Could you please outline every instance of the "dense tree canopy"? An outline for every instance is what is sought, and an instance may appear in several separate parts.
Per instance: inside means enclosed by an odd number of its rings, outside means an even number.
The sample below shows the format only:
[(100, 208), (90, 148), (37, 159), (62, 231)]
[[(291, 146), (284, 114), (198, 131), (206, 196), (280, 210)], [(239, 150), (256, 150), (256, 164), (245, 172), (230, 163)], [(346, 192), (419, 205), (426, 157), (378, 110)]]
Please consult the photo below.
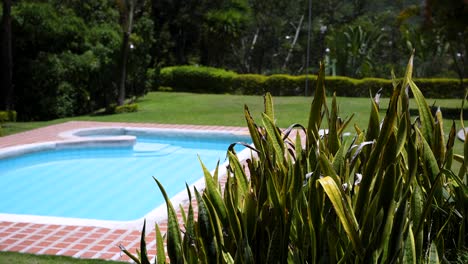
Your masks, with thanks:
[(15, 108), (23, 120), (47, 119), (88, 113), (103, 108), (108, 108), (129, 98), (142, 95), (157, 84), (158, 70), (165, 66), (191, 64), (219, 67), (239, 72), (268, 74), (277, 73), (302, 74), (306, 72), (306, 52), (309, 29), (311, 47), (309, 72), (317, 70), (318, 62), (323, 59), (327, 65), (327, 73), (355, 77), (389, 77), (392, 69), (398, 74), (402, 72), (409, 54), (416, 50), (415, 77), (468, 77), (468, 3), (464, 0), (441, 1), (437, 0), (377, 0), (334, 0), (312, 1), (312, 23), (308, 23), (308, 0), (279, 0), (275, 1), (253, 0), (193, 0), (181, 1), (159, 0), (2, 0), (2, 56), (1, 95), (3, 99), (0, 108)]

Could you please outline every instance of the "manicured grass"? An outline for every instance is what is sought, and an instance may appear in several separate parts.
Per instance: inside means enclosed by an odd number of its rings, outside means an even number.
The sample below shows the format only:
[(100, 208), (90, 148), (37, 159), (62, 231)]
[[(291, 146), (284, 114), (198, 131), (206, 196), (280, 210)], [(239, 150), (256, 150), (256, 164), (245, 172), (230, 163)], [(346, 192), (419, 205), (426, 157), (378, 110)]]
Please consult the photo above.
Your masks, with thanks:
[[(263, 100), (261, 96), (216, 95), (208, 94), (172, 93), (162, 93), (154, 92), (138, 100), (139, 111), (134, 113), (127, 113), (115, 115), (105, 115), (83, 116), (71, 118), (67, 118), (44, 122), (10, 123), (5, 124), (4, 134), (9, 134), (57, 123), (73, 120), (80, 120), (118, 122), (146, 122), (176, 124), (222, 125), (237, 126), (244, 126), (243, 105), (247, 104), (253, 113), (260, 117), (263, 107)], [(278, 120), (281, 126), (287, 126), (292, 122), (306, 122), (307, 114), (311, 98), (297, 97), (275, 97), (277, 111), (279, 115)]]
[[(246, 126), (242, 106), (247, 105), (255, 119), (260, 122), (263, 109), (263, 96), (224, 95), (153, 92), (138, 100), (139, 112), (109, 115), (91, 115), (60, 119), (44, 122), (26, 122), (8, 123), (4, 125), (3, 134), (6, 135), (58, 123), (74, 120), (80, 120), (110, 122), (129, 122), (180, 124), (239, 126)], [(277, 122), (280, 127), (287, 127), (294, 123), (298, 123), (306, 126), (312, 97), (274, 97), (275, 110)], [(346, 130), (351, 133), (355, 132), (355, 124), (362, 130), (366, 130), (370, 111), (370, 98), (360, 98), (338, 97), (339, 113), (343, 119), (350, 116), (354, 113), (354, 117)], [(460, 108), (462, 100), (458, 99), (427, 99), (428, 104), (448, 108)], [(381, 111), (380, 119), (382, 119), (389, 102), (388, 98), (382, 98), (380, 103)], [(454, 153), (463, 154), (463, 143), (456, 139)], [(444, 119), (444, 131), (447, 137), (452, 123), (452, 119)], [(461, 128), (458, 116), (455, 120), (457, 131)], [(410, 107), (416, 110), (415, 104), (411, 99)], [(456, 162), (455, 169), (460, 165)], [(332, 103), (330, 98), (327, 103)]]
[(5, 264), (9, 263), (14, 264), (111, 264), (124, 263), (126, 262), (107, 261), (103, 260), (91, 259), (78, 259), (70, 257), (60, 256), (38, 255), (28, 254), (24, 254), (13, 252), (0, 252), (0, 263)]
[[(152, 92), (138, 101), (139, 107), (139, 112), (110, 115), (91, 115), (60, 119), (44, 122), (21, 122), (4, 124), (3, 134), (6, 135), (58, 123), (74, 120), (81, 120), (111, 122), (130, 122), (182, 124), (245, 126), (243, 111), (243, 106), (247, 104), (255, 120), (261, 120), (260, 116), (263, 109), (263, 96), (224, 95), (204, 94), (176, 93)], [(287, 127), (295, 122), (306, 126), (311, 101), (312, 97), (274, 97), (275, 109), (278, 126)], [(361, 129), (366, 130), (370, 108), (370, 98), (360, 98), (338, 97), (337, 101), (341, 118), (345, 118), (355, 114), (347, 131), (354, 132), (354, 124)], [(449, 108), (461, 108), (461, 99), (428, 99), (428, 104)], [(381, 109), (381, 119), (384, 115), (388, 102), (388, 98), (382, 98), (380, 103)], [(444, 119), (445, 134), (448, 134), (452, 121), (451, 119)], [(457, 139), (455, 153), (462, 153), (462, 145)], [(455, 120), (457, 129), (461, 128), (459, 118)], [(416, 109), (412, 101), (410, 107)]]
[[(21, 122), (4, 124), (3, 134), (6, 135), (58, 123), (74, 120), (82, 120), (112, 122), (144, 122), (178, 124), (244, 126), (243, 105), (247, 104), (255, 118), (259, 118), (263, 108), (263, 98), (259, 96), (225, 95), (178, 93), (171, 93), (153, 92), (138, 100), (139, 112), (110, 115), (90, 115), (71, 118), (66, 118), (43, 122)], [(312, 97), (274, 97), (278, 125), (282, 127), (286, 127), (294, 123), (306, 124)], [(355, 113), (352, 124), (356, 124), (363, 129), (366, 125), (370, 107), (370, 98), (360, 98), (338, 97), (337, 99), (340, 109), (340, 116), (345, 117)], [(458, 99), (429, 99), (427, 104), (453, 108), (460, 107), (462, 101)], [(381, 108), (385, 110), (389, 100), (384, 97), (381, 101)]]

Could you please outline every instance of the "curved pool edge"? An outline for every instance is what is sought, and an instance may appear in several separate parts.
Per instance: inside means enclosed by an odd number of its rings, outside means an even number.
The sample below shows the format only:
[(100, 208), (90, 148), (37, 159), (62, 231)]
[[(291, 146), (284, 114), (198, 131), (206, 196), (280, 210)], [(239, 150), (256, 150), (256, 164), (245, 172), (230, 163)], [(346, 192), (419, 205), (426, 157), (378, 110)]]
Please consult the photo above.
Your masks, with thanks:
[(51, 141), (39, 143), (34, 143), (22, 145), (8, 147), (0, 149), (0, 159), (5, 159), (36, 152), (51, 150), (55, 150), (76, 148), (87, 147), (87, 146), (94, 147), (120, 147), (131, 146), (135, 144), (136, 138), (131, 136), (122, 136), (118, 138), (111, 137), (107, 138), (89, 138), (75, 139), (64, 141)]
[(249, 136), (249, 133), (241, 131), (223, 131), (204, 129), (191, 129), (169, 128), (156, 128), (136, 127), (124, 126), (120, 127), (107, 126), (88, 128), (69, 130), (58, 134), (60, 138), (67, 140), (79, 141), (85, 139), (99, 140), (104, 138), (103, 135), (107, 139), (119, 140), (127, 136), (129, 137), (144, 136), (165, 136), (169, 133), (171, 137), (182, 137), (190, 135), (196, 135), (205, 138), (210, 138), (210, 137), (223, 135), (230, 136), (237, 136), (242, 137)]
[[(220, 131), (197, 129), (159, 128), (129, 127), (104, 127), (86, 128), (69, 130), (58, 134), (64, 141), (52, 141), (14, 146), (0, 149), (0, 159), (4, 159), (26, 154), (31, 153), (50, 150), (72, 148), (77, 148), (89, 146), (96, 147), (110, 147), (131, 146), (135, 144), (137, 136), (151, 135), (169, 133), (179, 136), (198, 134), (205, 137), (220, 136), (220, 135), (245, 137), (250, 134), (240, 131)], [(148, 222), (161, 223), (167, 220), (167, 211), (166, 204), (164, 203), (138, 219), (127, 221), (119, 221), (88, 219), (64, 217), (56, 217), (32, 215), (25, 215), (0, 213), (0, 221), (20, 222), (36, 224), (53, 224), (75, 226), (91, 226), (115, 229), (141, 229), (145, 218)], [(179, 205), (185, 205), (189, 203), (188, 195), (186, 189), (171, 197), (171, 202), (178, 211)], [(193, 184), (189, 186), (192, 191), (194, 187), (199, 191), (203, 191), (205, 187), (202, 168), (200, 166), (200, 174), (202, 177)], [(226, 178), (228, 161), (219, 165), (218, 171), (219, 179)], [(250, 150), (247, 148), (236, 154), (241, 161), (250, 157)], [(110, 136), (102, 136), (110, 132)], [(209, 172), (213, 174), (215, 170)]]

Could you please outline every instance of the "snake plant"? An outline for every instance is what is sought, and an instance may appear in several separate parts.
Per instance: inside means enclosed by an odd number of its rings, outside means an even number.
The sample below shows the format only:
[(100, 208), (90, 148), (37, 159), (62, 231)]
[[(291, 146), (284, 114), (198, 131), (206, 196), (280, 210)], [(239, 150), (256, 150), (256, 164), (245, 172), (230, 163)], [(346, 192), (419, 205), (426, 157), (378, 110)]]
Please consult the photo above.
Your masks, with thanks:
[[(393, 91), (385, 116), (379, 113), (379, 94), (370, 99), (370, 114), (367, 128), (348, 128), (353, 118), (341, 119), (335, 96), (327, 105), (324, 81), (324, 66), (320, 71), (316, 85), (307, 127), (295, 123), (285, 130), (276, 126), (272, 96), (265, 94), (265, 110), (258, 122), (254, 121), (247, 106), (243, 110), (252, 141), (251, 157), (243, 162), (238, 159), (232, 145), (227, 152), (229, 162), (227, 181), (223, 186), (218, 183), (217, 169), (213, 176), (202, 164), (206, 185), (204, 191), (186, 188), (190, 198), (194, 196), (198, 214), (194, 211), (195, 204), (190, 204), (188, 211), (183, 213), (183, 225), (179, 225), (175, 209), (168, 198), (162, 185), (155, 179), (166, 200), (168, 215), (168, 230), (164, 237), (157, 227), (156, 233), (157, 249), (156, 263), (165, 263), (168, 257), (171, 263), (431, 263), (446, 262), (455, 258), (450, 252), (466, 252), (468, 233), (468, 192), (467, 183), (468, 161), (468, 141), (465, 141), (462, 155), (453, 153), (456, 130), (454, 122), (447, 136), (443, 130), (442, 112), (432, 114), (421, 92), (412, 80), (412, 61), (411, 57), (404, 78), (393, 83)], [(141, 250), (137, 256), (124, 251), (138, 263), (150, 263), (146, 252), (143, 229)], [(418, 106), (419, 117), (410, 117), (409, 104), (410, 93)], [(353, 129), (353, 133), (345, 133), (346, 128)], [(163, 245), (165, 238), (167, 247)]]

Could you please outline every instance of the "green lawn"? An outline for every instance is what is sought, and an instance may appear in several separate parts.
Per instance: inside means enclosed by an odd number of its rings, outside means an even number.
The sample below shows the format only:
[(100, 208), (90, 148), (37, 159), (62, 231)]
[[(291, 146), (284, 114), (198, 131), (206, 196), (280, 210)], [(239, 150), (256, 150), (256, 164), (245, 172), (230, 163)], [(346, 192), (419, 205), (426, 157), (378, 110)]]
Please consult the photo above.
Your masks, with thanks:
[[(259, 96), (226, 95), (176, 93), (153, 92), (138, 100), (139, 112), (111, 115), (98, 115), (59, 119), (45, 122), (21, 122), (4, 124), (3, 135), (11, 134), (40, 127), (72, 120), (82, 120), (112, 122), (142, 122), (176, 124), (220, 125), (235, 126), (245, 126), (243, 114), (243, 104), (248, 105), (254, 118), (258, 120), (263, 109), (263, 98)], [(276, 117), (280, 127), (287, 127), (294, 123), (307, 124), (308, 113), (312, 97), (274, 97)], [(340, 116), (344, 118), (354, 113), (355, 115), (348, 129), (349, 133), (354, 131), (354, 123), (362, 129), (366, 129), (370, 107), (370, 98), (353, 98), (337, 97), (340, 111)], [(428, 104), (449, 108), (459, 108), (461, 104), (461, 99), (428, 99)], [(381, 103), (381, 119), (385, 112), (388, 102), (388, 98), (382, 98)], [(444, 119), (445, 132), (448, 133), (452, 120)], [(461, 144), (457, 143), (456, 153), (461, 153)], [(458, 116), (456, 120), (457, 129), (461, 128)], [(410, 107), (415, 108), (413, 102)]]
[[(248, 105), (255, 119), (259, 117), (263, 109), (263, 98), (259, 96), (225, 95), (178, 93), (153, 92), (138, 100), (139, 111), (135, 113), (129, 113), (114, 115), (91, 115), (60, 119), (44, 122), (26, 122), (8, 123), (4, 125), (3, 133), (7, 135), (35, 128), (73, 120), (105, 121), (110, 122), (147, 122), (177, 124), (222, 125), (237, 126), (244, 126), (243, 105)], [(286, 127), (294, 123), (306, 124), (312, 97), (274, 97), (277, 120), (279, 126)], [(360, 98), (338, 97), (341, 116), (345, 117), (355, 113), (352, 123), (362, 128), (366, 127), (370, 106), (370, 98)], [(428, 99), (428, 104), (454, 108), (461, 106), (461, 99)], [(385, 109), (389, 100), (383, 97), (380, 108)], [(449, 128), (449, 119), (444, 124)]]
[[(67, 118), (44, 122), (21, 122), (4, 124), (3, 134), (11, 134), (53, 124), (74, 120), (81, 120), (115, 122), (147, 122), (177, 124), (220, 125), (233, 126), (244, 126), (243, 105), (248, 105), (253, 116), (258, 120), (263, 109), (263, 98), (258, 96), (224, 95), (177, 93), (171, 93), (153, 92), (138, 101), (140, 110), (135, 113), (112, 115), (83, 116), (72, 118)], [(275, 111), (278, 124), (282, 127), (287, 127), (294, 123), (307, 124), (308, 112), (312, 98), (300, 97), (274, 97)], [(370, 105), (370, 98), (337, 98), (342, 118), (355, 114), (348, 131), (353, 132), (354, 124), (365, 130), (367, 125)], [(50, 257), (42, 257), (12, 253), (0, 253), (0, 263), (108, 263), (106, 262), (83, 262), (74, 259)], [(461, 107), (461, 100), (457, 99), (450, 100), (446, 99), (440, 100), (428, 99), (428, 104), (451, 108)], [(384, 98), (381, 103), (381, 119), (384, 114), (389, 100)], [(456, 140), (455, 153), (462, 153), (462, 141)], [(445, 134), (448, 134), (452, 120), (444, 119)], [(460, 121), (456, 120), (457, 128), (460, 128)]]
[[(112, 122), (142, 122), (176, 124), (220, 125), (235, 126), (244, 126), (243, 105), (248, 105), (254, 118), (258, 120), (263, 109), (263, 98), (259, 96), (226, 95), (176, 93), (153, 92), (138, 100), (139, 112), (111, 115), (91, 115), (60, 119), (44, 122), (20, 122), (4, 124), (3, 134), (6, 135), (58, 123), (74, 120), (82, 120)], [(308, 113), (312, 97), (274, 97), (276, 117), (280, 127), (287, 127), (294, 123), (307, 124)], [(343, 118), (355, 114), (348, 131), (352, 132), (354, 123), (362, 129), (366, 128), (369, 114), (370, 98), (353, 98), (337, 97), (340, 113)], [(456, 108), (461, 106), (461, 99), (428, 99), (428, 104), (449, 108)], [(382, 98), (381, 103), (381, 118), (384, 114), (388, 103), (388, 98)], [(453, 121), (445, 118), (444, 124), (446, 135)], [(455, 148), (456, 153), (462, 153), (462, 144), (458, 140)], [(457, 129), (460, 128), (460, 121), (456, 119)], [(411, 107), (415, 108), (412, 102)]]
[(53, 263), (62, 264), (118, 264), (116, 263), (122, 264), (127, 262), (121, 262), (101, 260), (91, 259), (78, 259), (70, 257), (60, 256), (38, 255), (28, 254), (24, 254), (12, 252), (0, 252), (0, 264), (45, 264), (55, 264)]
[[(224, 95), (180, 93), (153, 92), (138, 100), (139, 112), (110, 115), (89, 115), (70, 118), (66, 118), (43, 122), (25, 122), (7, 123), (3, 125), (2, 134), (6, 135), (58, 123), (74, 120), (100, 121), (107, 122), (142, 122), (176, 124), (217, 125), (236, 126), (245, 126), (243, 111), (243, 105), (248, 105), (251, 112), (255, 119), (260, 121), (260, 115), (263, 110), (263, 96)], [(295, 122), (306, 125), (312, 97), (275, 97), (274, 99), (277, 122), (280, 127), (287, 127)], [(355, 124), (362, 129), (366, 129), (370, 107), (370, 98), (361, 98), (337, 97), (341, 117), (346, 118), (354, 113), (353, 121), (346, 131), (353, 132)], [(460, 108), (462, 100), (458, 99), (427, 99), (428, 104), (448, 108)], [(385, 113), (388, 103), (388, 98), (381, 98), (381, 119)], [(452, 119), (444, 119), (445, 133), (448, 134), (452, 123)], [(455, 153), (463, 153), (461, 141), (456, 140)], [(457, 130), (461, 128), (458, 116), (455, 120)], [(415, 105), (411, 100), (410, 107), (416, 109)]]

